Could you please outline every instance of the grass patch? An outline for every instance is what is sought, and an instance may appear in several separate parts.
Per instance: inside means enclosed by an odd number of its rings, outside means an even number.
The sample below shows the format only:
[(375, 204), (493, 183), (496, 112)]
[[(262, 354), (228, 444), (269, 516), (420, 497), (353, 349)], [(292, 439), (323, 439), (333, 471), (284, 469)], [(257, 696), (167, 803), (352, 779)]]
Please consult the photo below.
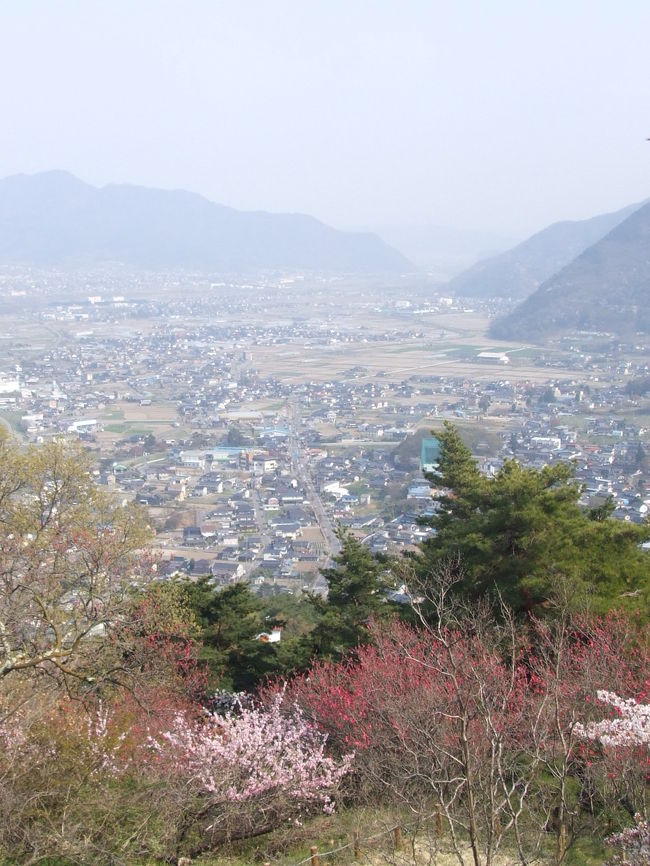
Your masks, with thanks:
[(606, 850), (601, 841), (596, 838), (595, 837), (578, 839), (572, 847), (568, 850), (565, 861), (566, 866), (601, 866), (606, 856)]
[(104, 426), (104, 431), (116, 434), (141, 435), (146, 436), (152, 432), (151, 427), (150, 426), (144, 427), (138, 425), (138, 422), (125, 422), (121, 424), (110, 424)]
[(424, 348), (421, 344), (417, 344), (410, 345), (404, 345), (398, 346), (391, 348), (390, 353), (393, 354), (398, 354), (416, 352), (429, 351), (428, 347)]
[(16, 434), (22, 436), (23, 432), (20, 426), (20, 424), (23, 413), (19, 411), (9, 410), (5, 410), (0, 413), (0, 418), (4, 423), (8, 427)]

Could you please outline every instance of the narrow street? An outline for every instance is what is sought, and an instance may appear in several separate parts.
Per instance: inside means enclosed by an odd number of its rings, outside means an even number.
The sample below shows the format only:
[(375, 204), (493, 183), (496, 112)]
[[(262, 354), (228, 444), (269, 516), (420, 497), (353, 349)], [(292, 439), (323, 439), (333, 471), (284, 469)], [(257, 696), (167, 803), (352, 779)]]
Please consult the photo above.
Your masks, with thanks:
[(298, 436), (301, 424), (301, 419), (298, 398), (292, 397), (287, 406), (288, 421), (290, 434), (289, 441), (289, 446), (292, 468), (296, 476), (296, 480), (303, 486), (325, 541), (329, 564), (329, 560), (340, 552), (341, 547), (330, 518), (326, 511), (319, 494), (315, 487), (312, 479), (308, 460), (301, 447)]

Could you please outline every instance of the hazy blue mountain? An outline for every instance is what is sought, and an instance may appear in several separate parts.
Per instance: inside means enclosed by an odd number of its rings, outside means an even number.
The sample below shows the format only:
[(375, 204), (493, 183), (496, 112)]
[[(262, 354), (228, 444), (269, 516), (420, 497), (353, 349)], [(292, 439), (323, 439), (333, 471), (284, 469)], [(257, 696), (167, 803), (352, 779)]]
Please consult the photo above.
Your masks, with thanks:
[(543, 283), (639, 208), (641, 204), (634, 204), (619, 211), (594, 217), (588, 220), (559, 222), (548, 227), (504, 253), (477, 263), (451, 280), (446, 286), (451, 294), (468, 297), (483, 297), (524, 298), (532, 294)]
[(241, 211), (214, 203), (199, 195), (181, 190), (167, 191), (130, 185), (109, 185), (98, 189), (65, 172), (55, 171), (31, 175), (17, 175), (0, 180), (0, 263), (28, 263), (57, 266), (114, 262), (149, 269), (183, 268), (241, 272), (263, 269), (297, 269), (338, 272), (369, 273), (413, 271), (413, 266), (398, 252), (374, 234), (338, 231), (307, 215)]
[(621, 334), (650, 333), (650, 201), (639, 208), (620, 224), (547, 281), (508, 316), (494, 323), (492, 333), (495, 337), (518, 339), (540, 339), (570, 330), (600, 331)]

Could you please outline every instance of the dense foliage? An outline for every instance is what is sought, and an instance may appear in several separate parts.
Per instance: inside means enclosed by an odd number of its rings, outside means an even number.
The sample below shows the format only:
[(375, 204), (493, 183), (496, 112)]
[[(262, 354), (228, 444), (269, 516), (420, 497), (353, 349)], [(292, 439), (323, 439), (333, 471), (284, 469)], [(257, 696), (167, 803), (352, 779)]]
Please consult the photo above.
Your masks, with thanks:
[[(254, 690), (266, 677), (285, 675), (307, 666), (313, 654), (313, 644), (310, 636), (316, 617), (311, 605), (292, 596), (277, 596), (263, 600), (254, 595), (247, 583), (239, 583), (223, 588), (216, 588), (206, 576), (194, 582), (184, 582), (177, 587), (198, 626), (201, 644), (200, 657), (212, 687), (236, 692)], [(267, 632), (275, 626), (282, 628), (282, 642), (270, 643), (256, 640), (257, 636)]]
[(352, 747), (356, 750), (356, 799), (403, 804), (411, 814), (423, 816), (439, 811), (456, 840), (469, 840), (475, 865), (488, 862), (501, 846), (517, 850), (521, 863), (548, 849), (553, 837), (555, 857), (559, 863), (575, 841), (643, 808), (645, 787), (644, 757), (637, 749), (587, 748), (584, 735), (602, 712), (595, 697), (599, 685), (621, 688), (629, 696), (641, 697), (648, 688), (648, 655), (637, 644), (639, 635), (619, 617), (591, 620), (556, 620), (552, 625), (534, 620), (524, 634), (511, 622), (497, 625), (492, 619), (445, 609), (445, 619), (418, 629), (396, 622), (373, 629), (374, 644), (359, 649), (355, 658), (319, 663), (292, 682), (289, 694), (315, 722), (331, 733), (332, 742), (341, 753)]
[(498, 594), (516, 609), (532, 610), (561, 590), (577, 605), (587, 602), (601, 612), (618, 605), (647, 611), (650, 607), (650, 556), (640, 545), (650, 538), (650, 524), (637, 525), (609, 518), (606, 509), (587, 510), (579, 506), (580, 488), (573, 478), (573, 466), (562, 462), (538, 469), (526, 468), (515, 460), (506, 460), (494, 477), (483, 477), (452, 424), (437, 433), (441, 445), (440, 467), (431, 479), (442, 491), (438, 498), (439, 510), (430, 521), (437, 533), (424, 544), (418, 572), (424, 582), (448, 560), (460, 558), (464, 578), (455, 589), (472, 599)]
[[(0, 863), (168, 863), (332, 811), (337, 800), (407, 815), (426, 833), (435, 859), (442, 846), (462, 864), (492, 866), (498, 853), (523, 866), (537, 859), (560, 864), (582, 838), (610, 838), (638, 866), (647, 860), (648, 632), (644, 617), (624, 608), (642, 606), (648, 590), (648, 557), (638, 546), (649, 530), (612, 521), (607, 508), (585, 512), (568, 466), (526, 471), (512, 460), (493, 478), (484, 478), (451, 426), (442, 438), (436, 534), (415, 557), (379, 563), (351, 533), (341, 533), (342, 552), (325, 572), (328, 597), (258, 599), (244, 583), (218, 591), (205, 579), (183, 583), (155, 582), (155, 562), (146, 554), (146, 524), (138, 510), (114, 506), (96, 491), (83, 455), (60, 443), (24, 450), (0, 442)], [(412, 579), (412, 605), (393, 606), (386, 601), (386, 589)], [(255, 640), (275, 624), (285, 626), (279, 645)], [(246, 696), (215, 694), (216, 687), (246, 691)], [(588, 601), (609, 613), (588, 611)]]
[(318, 621), (308, 640), (311, 645), (311, 656), (340, 658), (352, 649), (369, 641), (368, 626), (371, 620), (388, 616), (391, 612), (384, 593), (392, 583), (387, 577), (386, 569), (358, 539), (348, 532), (340, 531), (338, 535), (342, 547), (341, 551), (334, 559), (334, 566), (322, 571), (328, 585), (327, 599), (311, 595), (310, 600), (318, 615)]

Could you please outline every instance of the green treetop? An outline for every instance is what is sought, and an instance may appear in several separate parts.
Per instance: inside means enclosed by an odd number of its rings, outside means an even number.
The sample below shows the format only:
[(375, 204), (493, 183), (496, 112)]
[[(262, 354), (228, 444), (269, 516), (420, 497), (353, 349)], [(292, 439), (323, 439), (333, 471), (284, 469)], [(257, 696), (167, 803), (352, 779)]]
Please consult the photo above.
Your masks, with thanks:
[[(269, 675), (286, 675), (294, 670), (303, 668), (309, 660), (308, 642), (305, 636), (312, 626), (310, 605), (291, 598), (263, 600), (256, 596), (245, 581), (223, 588), (214, 587), (207, 576), (195, 582), (185, 582), (181, 585), (184, 597), (199, 627), (202, 646), (201, 659), (207, 665), (212, 686), (235, 691), (249, 691), (254, 689)], [(276, 644), (256, 640), (257, 635), (268, 632), (275, 624), (283, 627), (282, 640)]]
[(205, 576), (194, 583), (188, 582), (182, 585), (187, 601), (200, 628), (203, 647), (201, 657), (208, 666), (213, 684), (217, 684), (222, 688), (236, 691), (249, 689), (254, 686), (267, 669), (268, 648), (255, 640), (255, 636), (264, 630), (261, 601), (254, 596), (247, 583), (237, 583), (222, 589), (215, 588)]
[(445, 490), (438, 497), (439, 511), (430, 521), (437, 534), (423, 544), (420, 566), (425, 579), (452, 558), (460, 557), (464, 576), (458, 587), (469, 599), (498, 591), (515, 608), (529, 608), (551, 597), (560, 583), (568, 586), (575, 601), (589, 594), (597, 610), (625, 604), (647, 609), (650, 568), (650, 556), (639, 547), (650, 535), (650, 525), (640, 526), (612, 519), (607, 508), (588, 511), (578, 505), (582, 487), (575, 481), (573, 465), (565, 463), (535, 469), (522, 467), (516, 460), (507, 460), (494, 478), (482, 477), (470, 452), (463, 444), (454, 425), (446, 424), (443, 430), (436, 433), (441, 445), (439, 469), (429, 478)]
[(348, 651), (368, 641), (368, 624), (370, 620), (381, 618), (394, 612), (394, 607), (386, 602), (385, 591), (389, 588), (385, 575), (385, 568), (373, 555), (371, 551), (350, 533), (340, 529), (338, 534), (342, 547), (341, 552), (334, 558), (335, 566), (322, 571), (328, 583), (328, 593), (326, 601), (312, 595), (311, 600), (319, 615), (319, 621), (314, 630), (308, 637), (314, 652), (320, 656), (331, 656), (339, 658)]

